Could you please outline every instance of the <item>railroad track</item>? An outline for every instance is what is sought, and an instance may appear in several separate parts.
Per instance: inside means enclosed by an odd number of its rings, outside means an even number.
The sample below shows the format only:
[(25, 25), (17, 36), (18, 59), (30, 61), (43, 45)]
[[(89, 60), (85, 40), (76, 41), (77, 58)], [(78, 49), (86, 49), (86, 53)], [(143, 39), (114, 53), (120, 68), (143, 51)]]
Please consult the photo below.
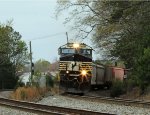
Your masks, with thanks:
[(117, 104), (121, 105), (130, 106), (143, 107), (150, 108), (150, 101), (135, 100), (127, 99), (119, 98), (115, 98), (100, 96), (91, 96), (85, 95), (87, 96), (82, 96), (70, 94), (63, 94), (63, 96), (67, 96), (71, 98), (81, 99), (84, 100), (88, 100), (98, 102), (106, 103)]
[(0, 93), (2, 91), (14, 91), (14, 89), (0, 89)]
[(75, 109), (60, 107), (55, 106), (51, 106), (39, 104), (29, 102), (21, 101), (12, 100), (4, 98), (0, 98), (0, 104), (1, 106), (5, 106), (11, 108), (17, 109), (30, 112), (38, 114), (47, 115), (67, 115), (65, 114), (70, 115), (114, 115), (116, 114), (104, 113), (96, 112), (84, 110)]

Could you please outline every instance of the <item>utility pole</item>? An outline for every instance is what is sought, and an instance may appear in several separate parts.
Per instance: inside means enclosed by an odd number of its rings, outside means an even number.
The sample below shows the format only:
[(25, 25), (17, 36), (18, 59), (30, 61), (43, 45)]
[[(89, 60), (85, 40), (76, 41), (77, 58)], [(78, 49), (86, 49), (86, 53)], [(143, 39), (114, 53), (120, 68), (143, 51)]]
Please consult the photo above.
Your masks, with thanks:
[(68, 33), (66, 31), (67, 43), (68, 45)]
[(32, 85), (32, 79), (33, 75), (32, 70), (32, 52), (31, 45), (31, 41), (29, 42), (30, 48), (30, 60), (31, 66), (30, 70), (31, 74), (31, 80), (30, 81)]

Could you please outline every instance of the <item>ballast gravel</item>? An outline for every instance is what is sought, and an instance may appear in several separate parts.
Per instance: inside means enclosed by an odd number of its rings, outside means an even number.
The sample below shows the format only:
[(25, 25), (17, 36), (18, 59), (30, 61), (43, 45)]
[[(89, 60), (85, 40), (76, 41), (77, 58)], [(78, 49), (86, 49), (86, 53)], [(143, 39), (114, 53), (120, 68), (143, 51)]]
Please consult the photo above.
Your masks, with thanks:
[[(53, 95), (55, 96), (51, 96), (44, 98), (40, 101), (38, 103), (46, 105), (57, 106), (69, 108), (82, 109), (88, 110), (91, 111), (95, 111), (99, 112), (110, 113), (120, 115), (150, 115), (150, 108), (145, 108), (129, 106), (121, 105), (112, 104), (96, 102), (92, 102), (91, 100), (86, 100), (76, 99), (68, 97), (57, 95)], [(0, 115), (38, 115), (36, 114), (22, 111), (9, 108), (0, 106)]]
[(38, 103), (46, 105), (58, 106), (62, 107), (71, 108), (79, 109), (83, 109), (91, 111), (95, 111), (99, 112), (110, 113), (120, 115), (150, 115), (150, 108), (145, 108), (129, 106), (121, 105), (112, 104), (96, 102), (93, 102), (89, 100), (85, 100), (77, 99), (72, 98), (58, 95), (54, 96), (50, 96), (46, 98), (44, 98), (40, 101)]
[(38, 115), (33, 113), (17, 110), (18, 109), (13, 109), (5, 107), (0, 106), (0, 115)]

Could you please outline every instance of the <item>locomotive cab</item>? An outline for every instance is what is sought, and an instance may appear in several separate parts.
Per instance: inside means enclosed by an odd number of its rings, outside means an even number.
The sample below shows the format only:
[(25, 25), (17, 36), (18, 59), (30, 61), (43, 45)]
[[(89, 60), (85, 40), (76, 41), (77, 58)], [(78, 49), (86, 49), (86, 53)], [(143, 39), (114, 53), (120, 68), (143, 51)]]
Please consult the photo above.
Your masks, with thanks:
[(67, 44), (62, 46), (58, 49), (58, 53), (60, 56), (61, 57), (68, 55), (74, 54), (78, 54), (82, 55), (86, 57), (92, 58), (92, 48), (88, 46), (88, 48), (86, 44), (84, 44), (78, 45), (80, 44), (67, 43)]
[(88, 90), (90, 85), (91, 78), (92, 64), (92, 48), (89, 46), (83, 43), (78, 44), (74, 43), (67, 43), (59, 48), (58, 50), (60, 57), (59, 61), (59, 65), (60, 83), (60, 90), (62, 90), (66, 92), (79, 93), (81, 93)]

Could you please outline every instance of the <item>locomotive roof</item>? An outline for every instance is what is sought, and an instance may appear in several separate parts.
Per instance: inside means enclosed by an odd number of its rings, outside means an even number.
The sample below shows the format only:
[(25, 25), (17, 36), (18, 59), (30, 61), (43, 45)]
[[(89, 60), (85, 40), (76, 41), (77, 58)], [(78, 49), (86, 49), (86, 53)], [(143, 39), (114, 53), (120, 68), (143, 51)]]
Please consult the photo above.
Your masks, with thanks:
[[(73, 48), (73, 44), (75, 43), (68, 43), (66, 44), (59, 47), (60, 48)], [(91, 49), (93, 50), (92, 47), (91, 47), (84, 43), (79, 43), (80, 47), (80, 48)]]

